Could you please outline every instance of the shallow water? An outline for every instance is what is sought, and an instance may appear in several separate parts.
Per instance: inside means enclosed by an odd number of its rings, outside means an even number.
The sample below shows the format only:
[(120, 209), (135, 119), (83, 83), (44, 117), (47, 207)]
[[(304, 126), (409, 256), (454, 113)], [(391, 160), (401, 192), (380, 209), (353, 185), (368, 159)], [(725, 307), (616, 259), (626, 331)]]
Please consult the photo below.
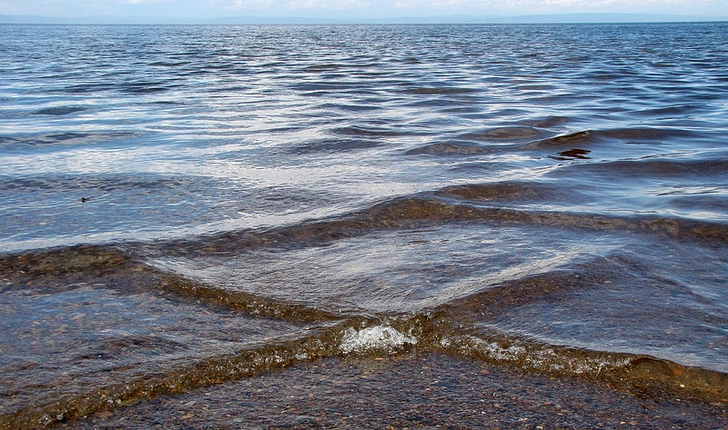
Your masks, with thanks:
[(663, 387), (712, 402), (728, 402), (728, 176), (728, 103), (728, 24), (425, 26), (3, 26), (0, 35), (0, 306), (1, 424), (46, 425), (158, 395), (180, 392), (332, 355), (389, 354), (415, 349), (508, 365), (526, 371)]

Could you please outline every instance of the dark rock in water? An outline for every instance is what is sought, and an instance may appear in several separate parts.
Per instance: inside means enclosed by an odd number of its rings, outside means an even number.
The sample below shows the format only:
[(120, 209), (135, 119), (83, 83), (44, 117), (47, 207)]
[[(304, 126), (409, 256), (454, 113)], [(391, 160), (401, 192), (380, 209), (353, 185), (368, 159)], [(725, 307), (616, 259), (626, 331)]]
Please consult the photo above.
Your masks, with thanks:
[(576, 159), (581, 159), (583, 160), (592, 158), (585, 155), (591, 152), (590, 150), (578, 149), (569, 149), (571, 150), (563, 151), (558, 153), (559, 157), (553, 156), (548, 157), (554, 159), (561, 161), (571, 160)]

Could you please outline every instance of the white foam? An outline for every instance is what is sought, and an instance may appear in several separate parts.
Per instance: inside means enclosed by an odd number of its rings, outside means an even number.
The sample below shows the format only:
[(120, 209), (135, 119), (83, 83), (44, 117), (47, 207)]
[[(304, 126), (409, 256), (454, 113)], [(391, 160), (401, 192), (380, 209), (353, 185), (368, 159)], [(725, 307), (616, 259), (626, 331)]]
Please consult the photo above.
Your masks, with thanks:
[(443, 338), (440, 343), (444, 348), (453, 345), (459, 345), (462, 350), (475, 350), (492, 360), (517, 363), (526, 368), (579, 375), (588, 375), (597, 376), (608, 370), (629, 366), (632, 361), (630, 357), (611, 356), (607, 354), (603, 356), (589, 356), (582, 354), (573, 356), (567, 352), (561, 352), (544, 345), (535, 345), (528, 347), (515, 343), (503, 348), (498, 342), (490, 342), (474, 336), (463, 336), (456, 339)]
[(341, 342), (340, 349), (344, 354), (380, 351), (388, 353), (392, 353), (402, 348), (407, 344), (416, 345), (418, 340), (414, 337), (405, 335), (390, 326), (382, 325), (357, 330), (352, 327), (348, 328), (345, 332)]

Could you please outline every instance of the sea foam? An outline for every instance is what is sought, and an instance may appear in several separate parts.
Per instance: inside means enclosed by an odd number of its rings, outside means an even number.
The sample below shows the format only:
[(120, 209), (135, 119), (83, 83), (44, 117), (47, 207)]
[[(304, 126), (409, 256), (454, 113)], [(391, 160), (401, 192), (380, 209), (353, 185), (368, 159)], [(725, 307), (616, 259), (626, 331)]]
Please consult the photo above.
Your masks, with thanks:
[(357, 353), (380, 352), (393, 353), (402, 348), (408, 344), (412, 345), (417, 344), (417, 338), (406, 335), (387, 325), (379, 325), (374, 327), (364, 328), (360, 330), (350, 327), (345, 331), (341, 342), (340, 349), (344, 354)]

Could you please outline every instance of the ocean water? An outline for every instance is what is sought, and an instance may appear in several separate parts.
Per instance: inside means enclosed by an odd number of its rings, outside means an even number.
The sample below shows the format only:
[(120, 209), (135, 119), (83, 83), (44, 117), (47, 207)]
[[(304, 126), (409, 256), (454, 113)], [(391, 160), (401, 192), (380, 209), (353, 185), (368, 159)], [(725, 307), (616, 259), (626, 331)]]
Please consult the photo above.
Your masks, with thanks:
[(663, 24), (332, 26), (0, 26), (0, 428), (49, 425), (147, 398), (207, 386), (325, 357), (428, 351), (508, 366), (525, 371), (608, 382), (666, 387), (688, 397), (728, 403), (728, 23)]

